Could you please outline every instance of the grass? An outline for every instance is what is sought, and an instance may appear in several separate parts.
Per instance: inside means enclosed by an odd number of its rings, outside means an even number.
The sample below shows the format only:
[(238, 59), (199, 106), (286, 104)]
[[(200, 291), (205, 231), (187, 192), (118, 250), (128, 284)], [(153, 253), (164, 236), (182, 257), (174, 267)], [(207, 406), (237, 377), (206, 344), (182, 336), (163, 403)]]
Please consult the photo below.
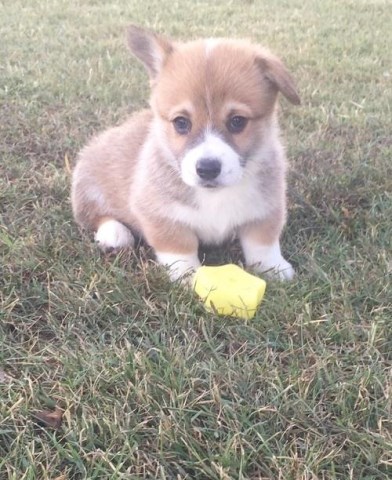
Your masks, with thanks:
[[(0, 96), (0, 478), (16, 480), (117, 479), (342, 479), (392, 479), (392, 313), (391, 309), (392, 233), (392, 116), (390, 2), (349, 0), (223, 1), (110, 1), (1, 1)], [(246, 36), (266, 45), (284, 58), (298, 80), (303, 103), (296, 109), (282, 101), (282, 123), (290, 160), (290, 213), (282, 247), (298, 270), (297, 280), (289, 284), (269, 283), (266, 298), (254, 321), (246, 322), (209, 315), (190, 293), (168, 283), (164, 273), (151, 262), (148, 251), (124, 252), (113, 258), (100, 255), (90, 240), (79, 233), (73, 221), (69, 201), (69, 166), (88, 137), (146, 104), (148, 92), (146, 75), (124, 48), (124, 27), (131, 22), (150, 26), (175, 37)], [(224, 260), (238, 259), (235, 245), (222, 259), (220, 252), (210, 254)], [(49, 421), (58, 411), (63, 424)]]

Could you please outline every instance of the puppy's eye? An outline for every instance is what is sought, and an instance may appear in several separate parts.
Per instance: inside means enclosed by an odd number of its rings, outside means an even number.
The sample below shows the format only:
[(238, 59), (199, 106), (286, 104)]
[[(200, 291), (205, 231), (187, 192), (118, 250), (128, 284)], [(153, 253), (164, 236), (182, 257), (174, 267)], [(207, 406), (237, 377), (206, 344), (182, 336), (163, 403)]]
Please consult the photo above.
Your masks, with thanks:
[(227, 127), (230, 133), (236, 134), (237, 133), (241, 133), (245, 128), (249, 120), (245, 117), (237, 115), (235, 115), (229, 119), (227, 123)]
[(186, 117), (178, 116), (172, 122), (177, 133), (181, 135), (185, 135), (191, 131), (192, 125), (191, 121), (187, 118)]

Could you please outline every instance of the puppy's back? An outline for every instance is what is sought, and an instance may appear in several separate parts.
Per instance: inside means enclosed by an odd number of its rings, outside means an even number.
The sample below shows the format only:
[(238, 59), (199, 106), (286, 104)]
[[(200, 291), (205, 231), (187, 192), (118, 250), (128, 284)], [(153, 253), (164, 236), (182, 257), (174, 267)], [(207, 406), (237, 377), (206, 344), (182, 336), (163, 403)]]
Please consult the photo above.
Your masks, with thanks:
[(144, 110), (134, 114), (125, 122), (94, 137), (79, 154), (78, 161), (73, 174), (71, 199), (75, 220), (84, 228), (96, 230), (100, 219), (104, 216), (111, 216), (131, 226), (134, 222), (129, 207), (130, 187), (141, 148), (144, 143), (149, 130), (152, 114), (151, 110)]

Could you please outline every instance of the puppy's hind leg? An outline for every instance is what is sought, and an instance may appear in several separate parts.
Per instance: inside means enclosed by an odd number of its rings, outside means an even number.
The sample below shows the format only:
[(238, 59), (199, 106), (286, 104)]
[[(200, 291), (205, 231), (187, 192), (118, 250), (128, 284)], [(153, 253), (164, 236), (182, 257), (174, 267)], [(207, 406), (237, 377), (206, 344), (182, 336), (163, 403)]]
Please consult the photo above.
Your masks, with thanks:
[(135, 242), (134, 238), (130, 230), (122, 223), (110, 217), (102, 217), (99, 221), (97, 230), (95, 234), (95, 240), (102, 251), (117, 251), (121, 249), (133, 246)]
[(119, 250), (126, 247), (134, 245), (134, 238), (130, 230), (122, 223), (115, 219), (115, 215), (111, 214), (111, 208), (100, 187), (98, 182), (93, 182), (87, 175), (84, 171), (86, 164), (82, 162), (78, 164), (74, 172), (72, 186), (71, 197), (73, 214), (77, 223), (84, 229), (95, 232), (95, 240), (100, 248), (104, 251), (108, 251)]

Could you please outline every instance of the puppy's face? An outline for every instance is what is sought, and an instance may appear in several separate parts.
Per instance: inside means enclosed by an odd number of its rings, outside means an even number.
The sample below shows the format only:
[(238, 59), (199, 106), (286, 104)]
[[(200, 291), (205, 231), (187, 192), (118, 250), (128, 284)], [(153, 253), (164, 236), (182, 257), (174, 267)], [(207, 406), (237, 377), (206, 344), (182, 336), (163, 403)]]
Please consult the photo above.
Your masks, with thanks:
[(280, 61), (267, 52), (246, 42), (229, 40), (209, 40), (192, 42), (184, 44), (174, 44), (149, 32), (132, 27), (129, 32), (129, 43), (132, 51), (146, 66), (150, 74), (152, 89), (151, 104), (159, 122), (159, 135), (162, 145), (167, 149), (183, 180), (188, 185), (209, 188), (223, 187), (238, 183), (241, 179), (248, 160), (261, 145), (264, 126), (274, 111), (278, 90), (294, 103), (300, 102), (290, 75)]

